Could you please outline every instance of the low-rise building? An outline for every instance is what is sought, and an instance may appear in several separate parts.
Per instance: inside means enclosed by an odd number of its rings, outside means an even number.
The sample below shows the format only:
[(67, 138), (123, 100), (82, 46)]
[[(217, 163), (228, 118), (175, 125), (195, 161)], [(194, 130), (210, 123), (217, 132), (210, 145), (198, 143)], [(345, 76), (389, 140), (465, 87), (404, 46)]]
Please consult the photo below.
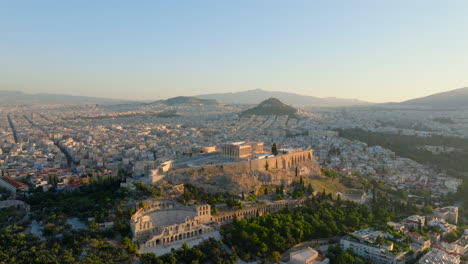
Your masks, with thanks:
[(428, 223), (427, 225), (432, 227), (436, 227), (441, 233), (441, 237), (445, 237), (447, 235), (451, 232), (456, 230), (457, 227), (454, 225), (448, 223), (443, 219), (436, 218), (432, 218)]
[(21, 191), (25, 192), (29, 191), (29, 189), (28, 185), (25, 184), (16, 180), (11, 177), (5, 176), (7, 177), (1, 177), (0, 180), (0, 186), (5, 188), (11, 192), (15, 194), (17, 193), (15, 192)]
[(426, 225), (425, 220), (425, 216), (413, 215), (406, 218), (402, 221), (403, 224), (409, 228), (415, 228), (413, 229), (421, 228)]
[(406, 263), (407, 259), (411, 257), (408, 251), (402, 252), (394, 251), (393, 243), (389, 242), (386, 242), (380, 245), (375, 242), (379, 237), (383, 239), (385, 236), (385, 232), (379, 231), (375, 231), (371, 229), (365, 229), (354, 232), (350, 235), (343, 237), (340, 241), (340, 245), (343, 250), (352, 250), (356, 254), (374, 263), (383, 264), (401, 264)]
[(452, 206), (448, 206), (446, 207), (438, 208), (434, 209), (433, 214), (437, 217), (444, 219), (456, 225), (457, 223), (458, 225), (458, 207)]
[(461, 262), (460, 257), (455, 255), (452, 255), (448, 253), (438, 249), (433, 248), (433, 249), (424, 255), (418, 262), (420, 264), (460, 264)]
[(426, 238), (426, 237), (414, 232), (409, 232), (408, 235), (411, 238), (412, 242), (416, 243), (422, 246), (422, 250), (423, 250), (430, 247), (431, 246), (431, 242), (430, 238)]
[(317, 251), (310, 247), (297, 251), (293, 252), (290, 253), (290, 259), (289, 264), (329, 264), (330, 260), (317, 252)]

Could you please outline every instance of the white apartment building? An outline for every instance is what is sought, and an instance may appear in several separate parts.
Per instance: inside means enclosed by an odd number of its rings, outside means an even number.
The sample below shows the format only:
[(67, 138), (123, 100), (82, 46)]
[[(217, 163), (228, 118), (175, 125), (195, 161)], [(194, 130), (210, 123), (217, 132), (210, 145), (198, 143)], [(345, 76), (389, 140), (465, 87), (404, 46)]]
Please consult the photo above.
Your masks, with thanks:
[(460, 257), (458, 256), (449, 254), (441, 250), (440, 250), (433, 248), (433, 249), (423, 256), (418, 262), (420, 264), (460, 264), (461, 262)]
[(448, 206), (446, 207), (438, 208), (434, 209), (433, 214), (437, 217), (444, 219), (456, 225), (458, 222), (458, 207), (452, 206)]
[(402, 264), (406, 263), (407, 259), (407, 252), (403, 252), (399, 253), (395, 252), (392, 252), (393, 248), (393, 244), (390, 244), (379, 246), (357, 238), (352, 236), (346, 236), (340, 240), (340, 245), (343, 250), (352, 250), (356, 254), (376, 264)]

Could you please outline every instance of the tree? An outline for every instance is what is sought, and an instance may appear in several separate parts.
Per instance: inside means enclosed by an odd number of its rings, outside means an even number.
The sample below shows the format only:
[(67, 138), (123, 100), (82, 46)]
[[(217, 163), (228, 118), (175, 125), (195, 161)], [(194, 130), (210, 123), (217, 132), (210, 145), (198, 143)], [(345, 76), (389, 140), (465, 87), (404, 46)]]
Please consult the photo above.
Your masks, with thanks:
[[(11, 192), (7, 189), (3, 187), (0, 186), (0, 200), (4, 200), (8, 199), (11, 195)], [(40, 187), (42, 187), (41, 185)]]
[(432, 213), (434, 209), (433, 208), (432, 206), (428, 205), (424, 207), (422, 211), (423, 213), (427, 215)]
[(274, 262), (274, 263), (278, 263), (281, 258), (281, 256), (280, 252), (276, 251), (273, 251), (270, 256), (270, 260)]
[(140, 191), (145, 191), (146, 189), (145, 184), (143, 182), (139, 181), (139, 182), (134, 183), (135, 188)]
[(372, 190), (372, 205), (375, 205), (376, 203), (376, 188), (374, 183)]
[(96, 221), (92, 221), (88, 223), (88, 227), (94, 232), (100, 231), (99, 230), (99, 225)]
[(382, 236), (378, 236), (375, 241), (376, 244), (381, 245), (384, 243), (384, 240)]
[(138, 205), (139, 208), (144, 208), (146, 205), (147, 204), (143, 201), (141, 201)]
[(183, 243), (182, 245), (183, 253), (183, 257), (186, 258), (187, 256), (187, 252), (189, 248), (188, 244), (187, 243)]
[(403, 200), (407, 200), (408, 198), (408, 196), (405, 190), (404, 189), (400, 189), (398, 193), (399, 193), (399, 195)]
[(355, 263), (355, 257), (348, 252), (345, 252), (345, 253), (337, 257), (336, 263), (340, 264), (344, 264)]
[(277, 156), (278, 155), (278, 151), (276, 143), (275, 142), (272, 146), (272, 147), (271, 151), (274, 156)]
[[(300, 207), (285, 209), (278, 212), (266, 214), (255, 218), (247, 219), (242, 219), (231, 224), (222, 227), (221, 232), (227, 245), (235, 249), (237, 254), (245, 261), (251, 260), (257, 257), (274, 261), (275, 251), (282, 252), (301, 242), (322, 237), (330, 237), (345, 232), (353, 231), (367, 226), (372, 222), (371, 213), (366, 206), (347, 201), (343, 202), (342, 206), (337, 206), (332, 202), (320, 203), (314, 199), (306, 199), (304, 205)], [(353, 263), (351, 262), (344, 262), (351, 259), (349, 253), (345, 256), (341, 256), (341, 263)], [(334, 262), (338, 257), (339, 254), (346, 254), (338, 248), (335, 253)], [(328, 252), (332, 253), (333, 249)]]
[(132, 242), (130, 238), (126, 237), (123, 240), (123, 246), (130, 254), (135, 255), (138, 253), (138, 246), (134, 243)]
[(247, 198), (247, 200), (251, 202), (255, 201), (257, 197), (253, 194), (249, 194)]
[(58, 182), (58, 178), (57, 174), (50, 174), (48, 180), (49, 178), (49, 184), (51, 184), (54, 188), (55, 189), (57, 188)]
[(451, 231), (453, 232), (448, 233), (445, 238), (446, 241), (450, 243), (456, 242), (455, 241), (458, 239), (458, 235), (456, 231)]

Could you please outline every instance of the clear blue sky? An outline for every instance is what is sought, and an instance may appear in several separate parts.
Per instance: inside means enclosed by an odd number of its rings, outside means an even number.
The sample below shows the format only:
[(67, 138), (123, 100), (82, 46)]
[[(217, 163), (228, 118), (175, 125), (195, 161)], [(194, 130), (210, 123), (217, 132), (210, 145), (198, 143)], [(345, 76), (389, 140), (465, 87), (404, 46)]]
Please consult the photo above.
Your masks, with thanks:
[(357, 98), (374, 102), (397, 101), (468, 86), (468, 0), (437, 1), (427, 0), (373, 0), (365, 1), (343, 0), (316, 0), (298, 1), (292, 0), (188, 1), (60, 1), (0, 1), (0, 90), (14, 90), (135, 99), (155, 99), (173, 96), (258, 89), (288, 91), (322, 97)]

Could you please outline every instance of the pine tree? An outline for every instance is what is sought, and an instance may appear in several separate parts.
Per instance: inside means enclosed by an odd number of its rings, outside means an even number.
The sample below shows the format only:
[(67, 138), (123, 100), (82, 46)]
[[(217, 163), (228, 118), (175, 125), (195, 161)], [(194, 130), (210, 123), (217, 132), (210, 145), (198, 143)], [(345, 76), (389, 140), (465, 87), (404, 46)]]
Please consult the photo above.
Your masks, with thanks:
[(278, 151), (276, 143), (275, 142), (272, 146), (272, 147), (271, 151), (274, 156), (277, 156), (278, 155)]
[(375, 184), (372, 189), (372, 204), (375, 205), (376, 201), (376, 189)]
[(307, 188), (308, 192), (308, 193), (312, 195), (314, 192), (314, 190), (311, 184), (309, 184)]

